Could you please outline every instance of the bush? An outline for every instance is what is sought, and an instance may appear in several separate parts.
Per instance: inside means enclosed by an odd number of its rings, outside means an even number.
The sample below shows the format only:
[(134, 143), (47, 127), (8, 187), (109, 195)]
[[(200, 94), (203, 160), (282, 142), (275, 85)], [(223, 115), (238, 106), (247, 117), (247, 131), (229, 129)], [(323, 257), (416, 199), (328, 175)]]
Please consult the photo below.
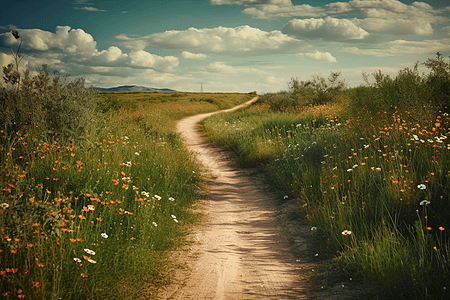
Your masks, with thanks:
[(311, 105), (320, 105), (335, 101), (341, 96), (345, 88), (345, 83), (338, 79), (340, 75), (340, 72), (331, 72), (330, 76), (326, 79), (315, 75), (311, 80), (305, 81), (300, 81), (296, 78), (292, 78), (288, 85), (289, 90), (276, 93), (269, 93), (262, 96), (260, 102), (263, 103), (267, 103), (271, 111), (279, 112), (295, 110), (301, 107)]
[(55, 72), (51, 76), (45, 64), (37, 70), (37, 75), (31, 75), (29, 70), (25, 71), (22, 75), (13, 70), (13, 65), (11, 64), (3, 68), (4, 78), (6, 85), (5, 87), (1, 86), (0, 95), (0, 104), (3, 108), (0, 114), (0, 121), (3, 126), (8, 132), (22, 130), (25, 126), (29, 131), (36, 127), (41, 133), (50, 130), (61, 133), (80, 132), (95, 120), (96, 95), (94, 90), (85, 88), (83, 78), (69, 80), (69, 76), (62, 76)]
[(427, 87), (433, 104), (440, 109), (448, 109), (450, 102), (450, 63), (445, 62), (442, 57), (442, 53), (436, 52), (436, 59), (428, 59), (424, 64), (427, 68), (431, 69), (431, 72), (426, 80)]
[(16, 52), (12, 51), (15, 62), (3, 67), (3, 79), (6, 86), (0, 85), (0, 104), (2, 108), (0, 115), (0, 123), (6, 132), (15, 132), (25, 129), (31, 134), (36, 130), (40, 133), (50, 131), (61, 133), (74, 133), (78, 134), (95, 119), (96, 94), (94, 89), (85, 89), (84, 84), (84, 79), (80, 78), (73, 80), (69, 80), (69, 76), (61, 76), (56, 70), (51, 76), (45, 65), (37, 69), (33, 76), (28, 69), (21, 75), (19, 71), (19, 65), (24, 56), (19, 54), (22, 40), (18, 32), (14, 29), (11, 33), (15, 39), (21, 39)]

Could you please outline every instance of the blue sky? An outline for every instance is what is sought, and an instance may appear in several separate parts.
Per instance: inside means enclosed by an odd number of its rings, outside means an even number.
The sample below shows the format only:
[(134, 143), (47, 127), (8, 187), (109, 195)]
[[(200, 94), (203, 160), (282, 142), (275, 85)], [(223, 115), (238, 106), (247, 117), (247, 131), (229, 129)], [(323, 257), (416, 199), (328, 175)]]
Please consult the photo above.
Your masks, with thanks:
[(106, 0), (23, 1), (17, 0), (2, 5), (0, 12), (0, 65), (12, 62), (11, 49), (17, 49), (18, 41), (13, 38), (10, 31), (16, 28), (23, 39), (21, 50), (25, 55), (21, 67), (33, 70), (44, 63), (50, 68), (85, 79), (87, 84), (99, 87), (110, 87), (122, 85), (139, 85), (158, 88), (170, 88), (181, 91), (200, 91), (200, 83), (207, 92), (274, 92), (287, 89), (287, 82), (293, 77), (306, 81), (313, 75), (328, 76), (331, 71), (340, 71), (344, 80), (351, 86), (363, 84), (361, 72), (370, 74), (379, 70), (388, 75), (394, 75), (401, 69), (413, 66), (416, 61), (423, 62), (441, 52), (446, 57), (450, 55), (450, 5), (447, 0), (400, 1), (394, 0), (311, 1), (293, 0)]

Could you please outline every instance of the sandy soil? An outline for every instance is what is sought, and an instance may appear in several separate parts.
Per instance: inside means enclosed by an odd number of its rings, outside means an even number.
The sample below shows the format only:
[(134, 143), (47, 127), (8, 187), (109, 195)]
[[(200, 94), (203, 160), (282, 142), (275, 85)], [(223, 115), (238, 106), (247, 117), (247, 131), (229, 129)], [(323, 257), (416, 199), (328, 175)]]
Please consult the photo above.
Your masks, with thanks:
[(161, 288), (157, 293), (156, 299), (311, 299), (311, 292), (307, 284), (308, 273), (314, 266), (313, 256), (308, 249), (308, 239), (311, 233), (310, 226), (303, 222), (295, 199), (285, 198), (281, 191), (274, 191), (265, 181), (264, 175), (256, 170), (237, 169), (227, 157), (226, 151), (206, 142), (197, 132), (197, 123), (213, 113), (185, 118), (178, 123), (177, 128), (189, 149), (196, 154), (196, 158), (215, 178), (208, 183), (210, 190), (200, 207), (205, 219), (190, 237), (193, 242), (183, 249), (173, 253), (174, 268), (170, 284)]

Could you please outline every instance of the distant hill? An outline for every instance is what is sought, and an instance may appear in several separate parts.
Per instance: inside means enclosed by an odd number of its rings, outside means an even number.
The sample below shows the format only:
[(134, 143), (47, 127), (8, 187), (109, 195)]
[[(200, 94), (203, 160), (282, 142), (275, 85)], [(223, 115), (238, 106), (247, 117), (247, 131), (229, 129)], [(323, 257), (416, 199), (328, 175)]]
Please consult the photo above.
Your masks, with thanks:
[(141, 86), (131, 85), (129, 86), (123, 86), (108, 88), (97, 88), (99, 91), (104, 92), (124, 92), (128, 91), (133, 92), (148, 92), (152, 91), (167, 92), (175, 92), (175, 90), (163, 88), (164, 89), (153, 88), (149, 88)]

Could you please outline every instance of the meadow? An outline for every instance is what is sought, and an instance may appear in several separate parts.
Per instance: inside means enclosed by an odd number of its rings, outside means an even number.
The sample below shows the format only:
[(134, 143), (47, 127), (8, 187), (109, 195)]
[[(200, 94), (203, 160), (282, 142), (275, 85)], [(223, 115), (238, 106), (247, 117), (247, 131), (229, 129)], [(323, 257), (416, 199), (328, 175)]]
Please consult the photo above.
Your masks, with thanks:
[(232, 107), (250, 99), (255, 95), (247, 94), (167, 93), (101, 93), (85, 88), (83, 79), (72, 80), (49, 72), (43, 67), (35, 76), (29, 73), (19, 74), (10, 66), (4, 69), (5, 84), (1, 88), (0, 99), (4, 109), (0, 115), (0, 258), (0, 294), (2, 299), (133, 299), (149, 296), (146, 288), (168, 282), (169, 251), (184, 244), (192, 224), (198, 221), (198, 217), (193, 211), (196, 201), (202, 197), (202, 171), (195, 161), (195, 157), (184, 146), (175, 128), (176, 121), (186, 116)]
[(367, 297), (378, 299), (448, 299), (450, 284), (450, 244), (448, 232), (450, 228), (450, 143), (449, 139), (450, 119), (448, 106), (450, 101), (450, 66), (438, 54), (437, 58), (428, 60), (425, 64), (431, 71), (427, 74), (419, 74), (418, 65), (400, 71), (395, 78), (377, 72), (370, 76), (363, 74), (366, 84), (355, 88), (346, 88), (336, 72), (327, 79), (315, 76), (311, 80), (299, 82), (296, 78), (289, 82), (287, 91), (262, 95), (257, 103), (245, 110), (212, 116), (203, 122), (205, 133), (213, 142), (226, 146), (233, 150), (237, 162), (244, 167), (259, 167), (267, 171), (275, 186), (285, 188), (292, 197), (296, 198), (305, 218), (311, 225), (311, 232), (316, 244), (315, 256), (317, 260), (332, 258), (333, 264), (315, 268), (310, 277), (326, 287), (327, 282), (342, 274), (367, 286)]

